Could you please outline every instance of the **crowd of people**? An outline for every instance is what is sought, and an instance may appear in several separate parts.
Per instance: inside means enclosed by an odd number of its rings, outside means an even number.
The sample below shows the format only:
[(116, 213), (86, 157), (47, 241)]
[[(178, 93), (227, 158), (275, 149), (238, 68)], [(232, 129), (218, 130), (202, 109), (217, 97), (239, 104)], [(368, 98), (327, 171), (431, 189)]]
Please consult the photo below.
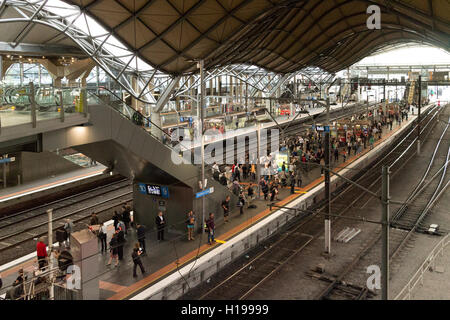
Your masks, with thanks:
[[(287, 154), (287, 161), (283, 162), (281, 166), (276, 162), (272, 154), (262, 157), (260, 163), (260, 180), (256, 182), (258, 169), (255, 163), (249, 163), (248, 158), (242, 165), (236, 162), (232, 165), (219, 166), (216, 162), (212, 165), (211, 170), (214, 179), (223, 185), (228, 186), (229, 190), (239, 198), (238, 205), (242, 215), (245, 203), (249, 204), (255, 197), (255, 183), (264, 199), (271, 202), (279, 199), (280, 188), (289, 187), (291, 194), (295, 193), (295, 187), (302, 187), (304, 176), (309, 174), (314, 168), (320, 168), (320, 174), (324, 175), (325, 157), (324, 133), (314, 130), (307, 130), (306, 132), (284, 139), (281, 143), (279, 151)], [(401, 123), (408, 120), (409, 109), (396, 106), (383, 111), (382, 108), (375, 109), (366, 114), (352, 116), (346, 130), (338, 131), (330, 137), (330, 166), (335, 166), (346, 161), (352, 155), (356, 155), (366, 149), (373, 149), (376, 141), (381, 139), (383, 132), (394, 130), (392, 125)], [(229, 220), (229, 204), (222, 203), (224, 220), (226, 224)], [(351, 124), (363, 120), (365, 124), (357, 126)], [(244, 186), (243, 182), (248, 183), (248, 187)], [(224, 201), (229, 201), (229, 197)]]

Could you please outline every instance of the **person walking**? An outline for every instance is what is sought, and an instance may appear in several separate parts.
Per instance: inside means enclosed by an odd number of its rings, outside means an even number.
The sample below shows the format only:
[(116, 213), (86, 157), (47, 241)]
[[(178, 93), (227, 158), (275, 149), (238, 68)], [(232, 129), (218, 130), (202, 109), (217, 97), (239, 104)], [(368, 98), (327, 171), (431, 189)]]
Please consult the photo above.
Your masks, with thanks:
[(36, 246), (37, 257), (38, 261), (39, 269), (41, 269), (45, 267), (46, 266), (48, 257), (46, 245), (44, 242), (44, 238), (42, 237), (40, 237)]
[(106, 227), (102, 222), (100, 225), (98, 236), (100, 240), (101, 244), (101, 250), (102, 254), (104, 251), (106, 254), (107, 246), (107, 242), (106, 244), (107, 236), (107, 231)]
[(137, 237), (139, 244), (142, 249), (142, 253), (145, 254), (146, 254), (146, 249), (145, 236), (146, 230), (144, 226), (140, 224), (137, 224)]
[(193, 235), (194, 234), (195, 218), (195, 217), (192, 210), (190, 210), (187, 215), (187, 220), (186, 220), (188, 236), (188, 241), (190, 241), (195, 239)]
[(111, 263), (114, 258), (116, 261), (115, 266), (118, 266), (119, 262), (118, 255), (118, 246), (117, 235), (118, 231), (116, 231), (112, 236), (112, 237), (109, 243), (110, 249), (110, 258), (107, 264), (108, 267)]
[(243, 192), (241, 192), (239, 193), (239, 197), (238, 201), (240, 210), (240, 214), (241, 216), (244, 212), (243, 210), (244, 208), (245, 202), (245, 198)]
[(208, 244), (211, 245), (212, 245), (213, 242), (216, 242), (214, 237), (215, 229), (214, 217), (214, 213), (210, 213), (209, 216), (209, 217), (206, 221), (206, 225), (208, 232)]
[(228, 219), (229, 213), (229, 208), (230, 210), (229, 204), (230, 200), (230, 196), (226, 196), (226, 198), (222, 203), (221, 205), (223, 209), (224, 216), (224, 220), (226, 223), (230, 221)]
[(139, 248), (135, 248), (137, 247), (133, 248), (133, 251), (131, 255), (133, 260), (134, 265), (133, 268), (133, 277), (137, 277), (137, 274), (136, 272), (138, 265), (143, 275), (146, 272), (142, 263), (140, 256), (143, 252), (144, 251), (140, 251)]
[(264, 200), (267, 200), (269, 190), (266, 180), (265, 181), (264, 177), (261, 177), (260, 183), (261, 189), (262, 193), (263, 191), (264, 196)]
[(164, 230), (166, 223), (165, 218), (163, 215), (162, 211), (159, 211), (158, 215), (155, 219), (155, 223), (157, 227), (157, 238), (158, 242), (160, 241), (164, 241)]

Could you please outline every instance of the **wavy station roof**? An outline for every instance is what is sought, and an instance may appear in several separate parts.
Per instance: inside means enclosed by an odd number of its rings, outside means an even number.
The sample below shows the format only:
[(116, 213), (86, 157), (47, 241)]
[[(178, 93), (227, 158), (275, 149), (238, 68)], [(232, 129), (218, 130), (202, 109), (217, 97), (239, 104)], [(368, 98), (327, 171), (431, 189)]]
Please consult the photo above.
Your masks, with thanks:
[[(339, 71), (388, 44), (406, 42), (416, 42), (429, 44), (450, 50), (450, 4), (448, 0), (393, 0), (389, 1), (345, 0), (312, 0), (306, 1), (258, 0), (65, 0), (65, 2), (77, 5), (148, 63), (159, 70), (172, 74), (178, 74), (195, 71), (195, 64), (191, 60), (204, 58), (206, 68), (237, 63), (250, 63), (276, 72), (285, 73), (295, 71), (307, 66), (316, 66), (331, 72)], [(370, 4), (377, 4), (381, 9), (381, 30), (369, 30), (365, 24), (369, 14), (365, 13)]]

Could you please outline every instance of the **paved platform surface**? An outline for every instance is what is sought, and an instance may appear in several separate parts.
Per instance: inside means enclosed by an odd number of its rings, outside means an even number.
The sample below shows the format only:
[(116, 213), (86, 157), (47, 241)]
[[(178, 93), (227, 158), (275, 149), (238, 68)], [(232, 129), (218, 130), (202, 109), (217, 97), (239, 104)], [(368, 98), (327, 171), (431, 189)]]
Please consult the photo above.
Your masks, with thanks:
[[(136, 234), (133, 229), (129, 230), (124, 248), (124, 259), (120, 262), (118, 267), (106, 266), (110, 253), (98, 253), (98, 262), (100, 266), (99, 282), (100, 288), (100, 299), (125, 299), (141, 289), (161, 279), (183, 265), (208, 252), (220, 244), (220, 242), (212, 246), (206, 244), (206, 234), (197, 234), (195, 240), (189, 242), (186, 235), (166, 232), (165, 241), (160, 242), (156, 241), (156, 231), (149, 225), (146, 237), (147, 245), (147, 255), (142, 257), (143, 262), (147, 272), (143, 277), (138, 269), (138, 278), (132, 278), (132, 270), (131, 249), (136, 242)], [(255, 200), (254, 204), (258, 207), (254, 209), (245, 209), (242, 216), (237, 207), (230, 215), (230, 222), (218, 225), (216, 229), (216, 240), (226, 241), (239, 233), (244, 232), (250, 226), (271, 214), (266, 201), (262, 200)], [(314, 187), (323, 182), (319, 168), (315, 168), (303, 175), (303, 188), (296, 188), (296, 193), (291, 196), (289, 187), (280, 190), (278, 205), (284, 205), (289, 202), (307, 192)], [(19, 267), (24, 267), (26, 271), (31, 271), (36, 263), (35, 259), (31, 259), (22, 264), (3, 271), (4, 283), (8, 284), (13, 281)], [(357, 155), (351, 155), (344, 164), (342, 156), (337, 163), (332, 163), (338, 171), (369, 151), (367, 149)], [(375, 146), (382, 142), (396, 131), (395, 125), (392, 131), (384, 130), (383, 138), (375, 143)], [(113, 227), (109, 226), (108, 242), (113, 231)]]
[(73, 182), (74, 180), (87, 178), (96, 174), (100, 174), (106, 167), (100, 164), (87, 168), (82, 168), (75, 170), (62, 174), (55, 175), (53, 176), (35, 180), (34, 181), (16, 186), (5, 188), (0, 190), (0, 202), (6, 201), (11, 198), (18, 197), (34, 192), (38, 192), (40, 191), (58, 186), (62, 184)]

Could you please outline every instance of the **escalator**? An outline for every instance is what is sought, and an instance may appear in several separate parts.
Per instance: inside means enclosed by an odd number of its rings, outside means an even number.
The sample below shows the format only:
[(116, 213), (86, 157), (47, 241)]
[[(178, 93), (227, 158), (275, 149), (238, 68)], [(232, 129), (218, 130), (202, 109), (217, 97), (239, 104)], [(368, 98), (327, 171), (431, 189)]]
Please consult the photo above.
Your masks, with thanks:
[[(111, 171), (129, 177), (135, 181), (175, 187), (182, 187), (192, 192), (186, 197), (195, 198), (195, 193), (200, 192), (199, 183), (201, 172), (200, 165), (189, 163), (180, 163), (179, 149), (186, 149), (186, 145), (174, 148), (170, 145), (164, 144), (163, 141), (170, 141), (165, 132), (141, 114), (126, 104), (113, 102), (107, 103), (100, 99), (98, 95), (90, 92), (88, 96), (90, 117), (89, 138), (90, 143), (74, 144), (73, 148), (82, 153), (109, 167)], [(238, 199), (233, 196), (227, 187), (222, 185), (213, 179), (210, 169), (206, 169), (204, 174), (207, 181), (207, 188), (214, 187), (214, 193), (208, 195), (206, 207), (213, 212), (220, 212), (220, 202), (229, 194), (232, 198), (231, 203), (236, 203)], [(199, 208), (194, 200), (194, 210)], [(80, 134), (84, 130), (80, 129)]]

